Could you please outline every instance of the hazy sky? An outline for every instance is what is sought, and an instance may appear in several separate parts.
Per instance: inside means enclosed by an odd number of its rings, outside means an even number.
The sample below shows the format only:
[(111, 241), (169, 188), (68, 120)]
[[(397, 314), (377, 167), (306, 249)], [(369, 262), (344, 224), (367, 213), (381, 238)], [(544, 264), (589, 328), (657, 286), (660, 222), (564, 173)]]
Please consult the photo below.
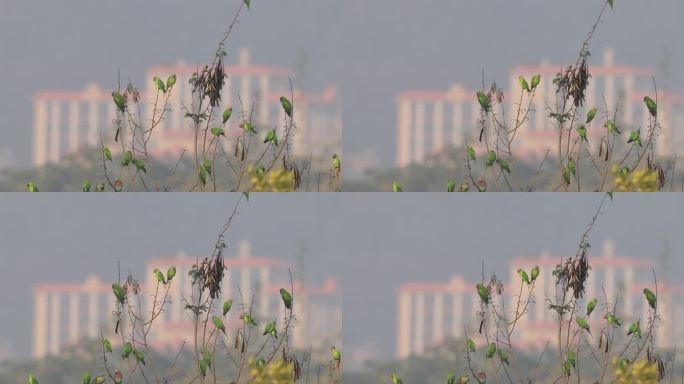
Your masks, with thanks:
[[(271, 257), (293, 258), (302, 239), (308, 247), (306, 273), (310, 280), (321, 280), (327, 276), (336, 276), (342, 285), (344, 347), (349, 351), (373, 351), (385, 359), (394, 355), (396, 287), (406, 281), (445, 281), (455, 273), (479, 275), (483, 261), (486, 269), (507, 278), (510, 258), (521, 256), (536, 256), (543, 252), (571, 254), (603, 195), (599, 194), (350, 194), (311, 194), (253, 194), (249, 203), (244, 205), (227, 238), (230, 254), (239, 238), (251, 240), (253, 252)], [(230, 211), (237, 196), (228, 194), (81, 195), (77, 194), (3, 194), (0, 205), (0, 309), (0, 345), (9, 343), (23, 356), (30, 352), (31, 288), (40, 281), (81, 281), (88, 273), (96, 273), (103, 279), (115, 279), (117, 262), (121, 262), (122, 269), (140, 273), (148, 257), (175, 254), (179, 249), (193, 255), (211, 251), (217, 233)], [(681, 229), (684, 225), (684, 196), (680, 194), (619, 194), (614, 204), (608, 201), (590, 239), (598, 254), (604, 239), (615, 239), (617, 254), (658, 259), (666, 241), (671, 248), (671, 271), (681, 271), (684, 266)], [(675, 280), (681, 279), (678, 273), (672, 273)]]
[[(572, 61), (603, 0), (566, 1), (518, 0), (467, 1), (447, 0), (287, 0), (253, 0), (253, 11), (243, 17), (228, 45), (229, 49), (245, 46), (251, 48), (255, 62), (295, 67), (304, 52), (306, 59), (305, 85), (318, 90), (330, 83), (338, 84), (343, 101), (344, 148), (347, 161), (364, 158), (387, 165), (395, 161), (395, 95), (405, 89), (445, 89), (458, 80), (471, 88), (479, 86), (483, 69), (488, 80), (495, 77), (506, 88), (510, 66), (521, 63), (537, 63), (546, 57), (557, 63)], [(105, 87), (114, 86), (118, 69), (123, 79), (142, 80), (147, 67), (160, 63), (175, 63), (180, 57), (189, 62), (204, 62), (208, 59), (240, 0), (164, 0), (100, 2), (81, 0), (49, 1), (0, 0), (0, 158), (11, 155), (23, 164), (30, 160), (31, 114), (30, 96), (37, 90), (48, 88), (81, 88), (93, 80)], [(669, 83), (672, 89), (684, 91), (684, 48), (680, 41), (683, 31), (684, 2), (677, 0), (661, 0), (657, 2), (616, 0), (615, 11), (607, 14), (591, 46), (598, 60), (603, 47), (614, 46), (617, 61), (659, 68), (665, 49), (669, 52), (671, 72)]]

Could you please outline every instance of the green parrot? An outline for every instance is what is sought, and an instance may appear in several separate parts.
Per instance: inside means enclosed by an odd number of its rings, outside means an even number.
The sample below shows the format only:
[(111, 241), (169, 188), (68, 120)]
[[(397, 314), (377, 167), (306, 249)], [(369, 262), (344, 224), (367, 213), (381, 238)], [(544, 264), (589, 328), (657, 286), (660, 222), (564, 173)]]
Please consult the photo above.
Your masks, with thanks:
[(494, 150), (490, 150), (488, 153), (485, 164), (487, 168), (492, 166), (496, 160), (497, 158), (496, 153)]
[(657, 105), (655, 101), (648, 96), (645, 96), (643, 100), (646, 105), (649, 112), (653, 117), (657, 117)]
[(563, 370), (566, 376), (570, 376), (571, 374), (571, 364), (569, 361), (565, 360), (563, 363)]
[(520, 75), (518, 79), (519, 83), (520, 83), (521, 87), (524, 91), (531, 92), (531, 90), (528, 83), (525, 78), (521, 75)]
[(103, 157), (105, 161), (110, 160), (108, 161), (112, 161), (112, 154), (110, 149), (106, 146), (104, 146), (103, 149)]
[(243, 2), (247, 8), (249, 10), (250, 10), (251, 4), (251, 0), (243, 0)]
[(222, 123), (224, 124), (230, 119), (233, 110), (232, 107), (228, 107), (223, 113), (222, 116)]
[(82, 183), (82, 191), (85, 192), (89, 192), (91, 188), (91, 183), (88, 179), (84, 179)]
[(467, 147), (467, 152), (468, 160), (471, 160), (476, 162), (476, 153), (473, 147), (469, 145)]
[(395, 192), (403, 192), (403, 191), (400, 185), (395, 181), (393, 181), (391, 185), (392, 191)]
[(499, 349), (498, 351), (498, 355), (501, 361), (507, 365), (510, 365), (509, 356), (508, 358), (508, 353), (504, 350)]
[(266, 170), (264, 166), (263, 165), (259, 165), (256, 170), (256, 174), (259, 180), (261, 180), (265, 174)]
[(612, 10), (614, 5), (614, 0), (607, 0), (607, 1), (610, 6)]
[(159, 91), (166, 93), (166, 87), (162, 79), (158, 78), (159, 77), (154, 77), (154, 79), (153, 79)]
[(213, 127), (215, 128), (211, 128), (211, 133), (215, 136), (225, 136), (225, 130), (219, 127)]
[(540, 74), (535, 74), (531, 79), (531, 88), (534, 89), (540, 84), (541, 76)]
[(204, 187), (207, 183), (207, 171), (205, 167), (201, 166), (198, 169), (198, 176), (201, 183)]
[(277, 147), (278, 145), (278, 140), (277, 135), (275, 129), (268, 131), (265, 136), (264, 143), (268, 143), (269, 142), (273, 144), (273, 145)]
[(134, 159), (133, 162), (135, 165), (137, 170), (140, 171), (147, 172), (144, 160), (140, 159)]
[(166, 88), (169, 89), (174, 86), (177, 80), (177, 78), (175, 74), (171, 74), (167, 79)]
[(576, 130), (579, 136), (582, 140), (587, 141), (587, 130), (585, 125), (581, 125), (577, 127)]
[(227, 314), (230, 310), (232, 306), (233, 302), (233, 300), (229, 298), (224, 302), (223, 307), (223, 316), (226, 316)]
[(605, 316), (605, 317), (608, 321), (608, 324), (612, 325), (614, 327), (618, 327), (622, 325), (622, 322), (614, 314), (610, 313)]
[(204, 159), (202, 163), (201, 167), (204, 168), (207, 174), (211, 175), (213, 163), (212, 162), (210, 159)]
[(207, 364), (205, 360), (200, 360), (199, 363), (199, 370), (202, 377), (203, 378), (205, 378), (207, 374)]
[(240, 126), (246, 133), (250, 135), (254, 135), (258, 133), (257, 132), (250, 122), (244, 121), (244, 122), (240, 124)]
[(110, 341), (106, 338), (104, 338), (103, 341), (103, 348), (105, 352), (112, 353), (112, 345)]
[(29, 373), (28, 376), (28, 384), (38, 384), (38, 380), (35, 378), (33, 374)]
[(28, 182), (27, 185), (27, 191), (30, 192), (39, 192), (39, 190), (36, 184), (32, 182)]
[(656, 296), (650, 289), (646, 288), (644, 288), (643, 292), (651, 308), (655, 310), (657, 305), (657, 300)]
[(532, 268), (530, 274), (531, 282), (535, 282), (538, 277), (540, 273), (540, 269), (539, 266), (536, 266)]
[(341, 171), (341, 162), (340, 158), (337, 154), (333, 154), (331, 159), (331, 163), (334, 171), (338, 173)]
[(177, 272), (175, 266), (171, 266), (167, 271), (167, 282), (170, 282), (175, 276)]
[(613, 121), (608, 121), (606, 125), (608, 132), (614, 135), (618, 135), (622, 133)]
[(505, 171), (509, 173), (509, 175), (511, 171), (510, 170), (509, 165), (507, 160), (502, 158), (498, 158), (496, 161), (499, 165), (502, 171)]
[(403, 384), (403, 382), (400, 377), (393, 373), (391, 375), (392, 384)]
[(587, 124), (587, 125), (592, 122), (595, 117), (597, 112), (597, 108), (595, 107), (594, 107), (588, 111), (585, 124)]
[(241, 314), (241, 318), (244, 322), (246, 325), (251, 326), (257, 326), (257, 325), (256, 321), (252, 318), (250, 314), (246, 313)]
[(159, 282), (165, 285), (166, 284), (166, 280), (164, 274), (158, 269), (154, 269), (154, 271), (153, 272)]
[(96, 185), (95, 192), (103, 192), (105, 188), (105, 187), (104, 183), (97, 183)]
[(447, 377), (447, 384), (455, 384), (456, 380), (455, 374), (452, 372), (448, 372)]
[(630, 133), (628, 141), (628, 145), (630, 143), (635, 143), (633, 144), (640, 146), (638, 147), (642, 147), (642, 143), (640, 135), (640, 130), (635, 130)]
[(280, 102), (284, 110), (288, 117), (292, 117), (293, 111), (293, 107), (291, 102), (286, 97), (282, 96), (280, 98)]
[(263, 335), (265, 335), (269, 334), (275, 338), (277, 338), (277, 331), (275, 321), (271, 322), (270, 322), (265, 326)]
[(128, 166), (131, 162), (133, 158), (132, 152), (129, 150), (127, 150), (124, 154), (124, 155), (121, 162), (122, 166)]
[(480, 298), (485, 304), (489, 304), (490, 299), (489, 292), (487, 288), (487, 287), (480, 283), (477, 283), (476, 286), (477, 292)]
[(577, 318), (576, 316), (576, 322), (579, 327), (584, 330), (586, 330), (591, 336), (590, 328), (588, 322), (583, 318), (578, 316)]
[(116, 106), (119, 110), (119, 111), (124, 112), (126, 108), (126, 101), (124, 97), (118, 91), (114, 91), (113, 93), (112, 91), (112, 97)]
[(115, 296), (118, 302), (123, 305), (124, 304), (126, 295), (124, 290), (119, 284), (115, 283), (113, 284), (112, 285), (112, 289)]
[(212, 352), (205, 350), (203, 354), (203, 359), (206, 363), (209, 368), (211, 368), (212, 361), (213, 357)]
[(135, 351), (134, 354), (136, 358), (137, 361), (143, 365), (146, 365), (144, 352), (140, 351)]
[(261, 372), (265, 366), (265, 360), (263, 358), (259, 358), (258, 360), (257, 358), (256, 365), (257, 367)]
[(476, 351), (476, 347), (475, 343), (471, 338), (467, 338), (467, 344), (468, 350), (475, 353)]
[(574, 369), (576, 366), (576, 355), (574, 351), (572, 350), (568, 350), (567, 355), (567, 360), (572, 366)]
[(640, 338), (641, 338), (642, 334), (641, 336), (640, 321), (638, 320), (634, 322), (630, 325), (627, 335), (629, 335), (628, 336), (633, 334)]
[(280, 290), (280, 294), (284, 304), (287, 309), (290, 310), (292, 309), (292, 304), (293, 300), (292, 296), (286, 289), (282, 288)]
[(490, 111), (490, 102), (489, 98), (484, 92), (478, 91), (477, 94), (477, 98), (480, 105), (483, 110), (487, 113)]
[(131, 343), (130, 342), (126, 342), (123, 347), (122, 350), (122, 358), (124, 359), (128, 358), (133, 351), (133, 348)]
[(221, 331), (225, 334), (226, 332), (225, 326), (220, 318), (216, 316), (212, 316), (212, 321), (214, 325), (217, 329)]
[(529, 277), (526, 271), (520, 268), (517, 271), (520, 276), (522, 281), (527, 284), (529, 285), (530, 283)]
[(622, 370), (626, 369), (629, 364), (630, 360), (628, 358), (624, 358), (620, 360), (619, 365)]
[(497, 349), (495, 343), (491, 342), (488, 346), (486, 350), (486, 356), (485, 354), (486, 359), (492, 358)]
[(82, 380), (83, 384), (91, 384), (92, 376), (90, 372), (86, 371), (86, 373), (85, 371), (82, 377)]
[(597, 304), (597, 300), (598, 299), (594, 298), (587, 303), (586, 308), (586, 316), (589, 317), (594, 310)]
[(453, 192), (455, 191), (456, 183), (454, 180), (451, 179), (447, 181), (447, 192)]
[(332, 346), (330, 350), (331, 352), (331, 356), (336, 365), (337, 369), (339, 369), (341, 362), (341, 353), (339, 349), (338, 349), (334, 346)]

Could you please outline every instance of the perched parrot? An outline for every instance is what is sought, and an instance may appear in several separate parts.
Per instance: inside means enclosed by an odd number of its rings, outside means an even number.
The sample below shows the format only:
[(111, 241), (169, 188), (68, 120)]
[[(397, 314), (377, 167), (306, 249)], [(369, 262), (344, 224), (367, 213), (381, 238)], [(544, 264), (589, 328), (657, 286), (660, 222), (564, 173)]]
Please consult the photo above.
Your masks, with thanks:
[(337, 369), (339, 369), (341, 361), (341, 353), (339, 349), (338, 349), (334, 346), (332, 346), (330, 350), (331, 352), (331, 356), (336, 365)]
[(508, 358), (508, 353), (504, 350), (499, 349), (498, 351), (498, 355), (501, 361), (507, 365), (510, 365), (509, 356)]
[(449, 372), (447, 375), (447, 384), (455, 384), (456, 382), (456, 378), (454, 373), (453, 372)]
[(130, 342), (126, 342), (123, 347), (122, 350), (122, 358), (126, 359), (127, 358), (128, 358), (133, 351), (132, 345)]
[(480, 105), (483, 110), (487, 113), (490, 111), (490, 102), (489, 98), (484, 92), (478, 91), (477, 94), (477, 98)]
[(110, 160), (108, 161), (112, 161), (112, 154), (110, 149), (106, 146), (104, 146), (103, 149), (103, 157), (105, 161)]
[(391, 185), (392, 191), (395, 192), (403, 192), (403, 191), (400, 185), (395, 181), (393, 181)]
[(290, 310), (292, 309), (292, 304), (293, 300), (292, 296), (286, 289), (282, 288), (280, 290), (280, 294), (284, 304), (287, 309)]
[(86, 371), (86, 373), (85, 371), (82, 377), (82, 380), (83, 384), (91, 384), (92, 376), (90, 372)]
[(505, 171), (509, 173), (509, 175), (511, 171), (510, 170), (509, 165), (507, 160), (502, 158), (498, 158), (496, 161), (499, 165), (502, 171)]
[(488, 346), (486, 350), (486, 354), (485, 356), (487, 359), (492, 358), (497, 349), (495, 343), (491, 342)]
[(28, 376), (28, 384), (38, 384), (38, 380), (35, 378), (33, 374), (29, 373)]
[(486, 160), (486, 164), (485, 162), (486, 167), (490, 167), (493, 165), (497, 158), (496, 153), (494, 150), (490, 150), (488, 153)]
[(392, 384), (403, 384), (403, 382), (396, 374), (392, 373), (391, 376)]
[(207, 183), (207, 172), (206, 167), (200, 166), (198, 169), (198, 176), (201, 183), (204, 187)]
[(121, 162), (122, 166), (128, 166), (132, 160), (133, 158), (132, 152), (129, 150), (127, 150), (124, 154), (124, 155)]
[(171, 266), (167, 271), (167, 282), (170, 282), (175, 276), (177, 271), (175, 266)]
[(166, 89), (169, 89), (174, 86), (177, 80), (177, 78), (175, 74), (172, 74), (167, 78)]
[(137, 361), (143, 365), (146, 365), (144, 352), (140, 351), (135, 351), (134, 354), (136, 358)]
[(621, 369), (626, 369), (629, 364), (630, 360), (628, 358), (624, 358), (620, 360), (619, 365)]
[(469, 145), (468, 144), (467, 151), (468, 160), (476, 161), (476, 153), (473, 147)]
[(576, 366), (576, 355), (574, 351), (572, 350), (568, 350), (567, 356), (567, 360), (572, 366), (574, 369)]
[(85, 192), (89, 192), (91, 188), (91, 183), (88, 179), (84, 179), (84, 180), (82, 183), (82, 191)]
[(530, 283), (529, 277), (526, 271), (520, 268), (517, 271), (520, 276), (522, 281), (527, 284), (529, 285)]
[(223, 112), (222, 117), (222, 123), (225, 124), (230, 118), (232, 114), (232, 107), (229, 107)]
[(257, 176), (259, 180), (261, 180), (265, 174), (266, 170), (264, 166), (263, 165), (259, 165), (256, 170), (256, 176)]
[(213, 357), (213, 356), (211, 351), (205, 350), (203, 354), (203, 359), (206, 363), (209, 368), (211, 368)]
[(571, 363), (567, 360), (566, 359), (563, 363), (563, 369), (564, 373), (566, 376), (570, 376), (571, 374)]
[(540, 74), (535, 74), (531, 79), (531, 88), (534, 89), (540, 84), (541, 76)]
[(275, 321), (274, 322), (270, 322), (266, 324), (263, 335), (265, 335), (269, 334), (275, 338), (277, 338), (277, 331)]
[(614, 5), (614, 0), (607, 0), (607, 1), (610, 6), (612, 10)]
[(521, 75), (520, 75), (518, 79), (519, 83), (520, 83), (521, 87), (524, 91), (531, 92), (531, 90), (528, 83), (525, 78)]
[(159, 77), (154, 77), (154, 79), (153, 79), (159, 91), (166, 93), (166, 88), (165, 84), (162, 79), (158, 78)]
[(212, 316), (212, 321), (215, 327), (221, 331), (225, 334), (226, 332), (225, 326), (220, 318), (216, 316)]
[(244, 121), (244, 122), (240, 124), (240, 126), (246, 133), (250, 135), (254, 135), (258, 133), (257, 132), (250, 122)]
[(282, 96), (281, 95), (280, 100), (281, 104), (284, 110), (288, 117), (292, 117), (293, 111), (293, 107), (291, 102), (286, 97)]
[(137, 170), (140, 171), (147, 172), (146, 167), (144, 160), (140, 159), (134, 159), (133, 162), (136, 167)]
[(250, 314), (246, 313), (241, 314), (241, 318), (246, 325), (251, 326), (257, 326), (257, 325), (256, 321), (252, 318)]
[(646, 105), (649, 112), (653, 117), (657, 117), (657, 105), (655, 101), (648, 96), (645, 96), (643, 100)]
[(456, 183), (454, 180), (451, 179), (447, 181), (447, 192), (453, 192), (455, 191)]
[(259, 358), (258, 360), (257, 358), (256, 364), (257, 368), (261, 371), (265, 366), (265, 360), (263, 358)]
[(536, 266), (532, 268), (530, 274), (531, 282), (534, 282), (538, 277), (540, 273), (540, 269), (539, 266)]
[(103, 348), (105, 352), (112, 353), (112, 345), (110, 341), (106, 338), (104, 338), (103, 341)]
[(153, 272), (159, 282), (165, 285), (166, 284), (166, 280), (164, 274), (158, 269), (154, 269), (154, 271)]
[(119, 111), (124, 112), (126, 108), (126, 101), (124, 97), (118, 91), (114, 91), (113, 93), (112, 91), (112, 97), (116, 106), (119, 110)]
[(576, 130), (579, 136), (582, 140), (587, 141), (587, 130), (585, 125), (581, 125), (577, 127)]
[(480, 283), (477, 283), (476, 286), (477, 292), (480, 298), (485, 304), (489, 304), (490, 299), (489, 294), (487, 287)]
[(608, 132), (614, 135), (618, 135), (622, 133), (613, 121), (609, 121), (606, 125)]
[(333, 154), (331, 160), (332, 166), (334, 171), (338, 173), (341, 171), (341, 162), (340, 158), (337, 154)]
[(123, 305), (124, 304), (126, 295), (124, 290), (119, 284), (115, 283), (113, 284), (112, 285), (112, 289), (115, 296), (118, 302)]
[(644, 288), (643, 292), (648, 302), (650, 307), (655, 310), (657, 305), (657, 300), (656, 296), (650, 289), (646, 288)]
[(592, 122), (595, 117), (597, 112), (597, 108), (595, 107), (594, 107), (587, 112), (587, 115), (585, 124), (588, 124)]
[(470, 338), (467, 339), (467, 344), (468, 350), (472, 352), (476, 352), (476, 346), (474, 341)]
[(577, 324), (581, 329), (586, 330), (591, 336), (590, 328), (587, 321), (583, 318), (578, 316), (577, 318), (576, 316), (576, 322)]
[(633, 144), (640, 146), (638, 147), (642, 147), (642, 143), (640, 135), (640, 130), (635, 130), (630, 133), (628, 141), (628, 145), (630, 143), (635, 143)]
[(277, 135), (275, 129), (271, 130), (269, 130), (266, 134), (264, 141), (264, 143), (268, 143), (269, 142), (275, 146), (278, 146), (278, 140)]
[(637, 321), (633, 322), (630, 326), (627, 334), (628, 336), (632, 334), (636, 335), (637, 337), (641, 338), (641, 335), (640, 322), (638, 319)]
[(233, 300), (229, 298), (229, 299), (226, 300), (223, 305), (223, 316), (226, 316), (227, 314), (230, 310), (232, 306), (233, 302)]
[(211, 133), (215, 136), (225, 136), (225, 130), (219, 127), (213, 127), (215, 128), (211, 128)]
[(587, 313), (586, 316), (589, 317), (594, 310), (597, 304), (597, 300), (598, 299), (594, 298), (587, 303), (586, 308)]
[(203, 378), (206, 377), (207, 373), (207, 364), (205, 360), (200, 360), (199, 363), (199, 369), (200, 373)]
[(27, 191), (30, 192), (39, 192), (39, 190), (36, 184), (32, 182), (28, 182), (27, 185)]

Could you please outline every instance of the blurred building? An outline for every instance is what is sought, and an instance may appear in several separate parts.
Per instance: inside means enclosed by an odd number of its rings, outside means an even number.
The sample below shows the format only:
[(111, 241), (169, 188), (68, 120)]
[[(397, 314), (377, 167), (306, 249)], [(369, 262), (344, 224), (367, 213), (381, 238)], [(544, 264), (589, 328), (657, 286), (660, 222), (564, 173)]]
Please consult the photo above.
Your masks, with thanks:
[[(226, 269), (221, 299), (216, 302), (219, 308), (227, 298), (232, 298), (234, 303), (226, 323), (228, 338), (233, 338), (235, 328), (243, 326), (239, 315), (250, 310), (259, 325), (257, 332), (268, 322), (276, 320), (281, 330), (285, 313), (279, 290), (285, 288), (293, 293), (294, 326), (291, 333), (290, 346), (299, 349), (310, 349), (318, 353), (327, 353), (331, 345), (341, 345), (341, 291), (335, 278), (328, 278), (320, 285), (311, 285), (295, 280), (291, 287), (289, 267), (283, 260), (251, 256), (248, 243), (242, 242), (237, 255), (225, 258)], [(120, 341), (121, 337), (114, 337), (116, 303), (110, 283), (104, 283), (96, 277), (90, 277), (81, 283), (48, 283), (38, 285), (34, 290), (33, 335), (33, 357), (38, 358), (51, 354), (57, 354), (64, 347), (75, 346), (84, 341), (101, 338), (101, 333), (115, 343)], [(198, 261), (197, 257), (179, 256), (168, 258), (156, 258), (147, 262), (145, 280), (139, 281), (141, 290), (138, 296), (148, 318), (156, 304), (157, 312), (161, 296), (156, 302), (152, 299), (158, 283), (152, 271), (156, 268), (165, 271), (172, 266), (176, 266), (177, 274), (173, 279), (164, 311), (157, 317), (149, 336), (152, 349), (177, 351), (184, 342), (192, 342), (194, 335), (194, 322), (190, 312), (184, 308), (186, 304), (197, 303), (197, 290), (193, 288), (188, 272)]]
[[(463, 146), (465, 139), (476, 148), (480, 147), (478, 121), (482, 117), (476, 95), (477, 90), (468, 90), (458, 83), (446, 91), (406, 91), (397, 96), (397, 152), (396, 165), (400, 167), (415, 163), (423, 163), (427, 156), (439, 154), (447, 147)], [(579, 108), (578, 124), (583, 124), (587, 109), (598, 107), (596, 119), (589, 129), (589, 137), (596, 145), (604, 131), (606, 104), (611, 117), (615, 115), (615, 123), (625, 131), (641, 128), (643, 138), (649, 124), (649, 114), (642, 99), (646, 94), (655, 99), (653, 80), (655, 69), (616, 64), (613, 51), (607, 48), (603, 53), (602, 63), (589, 66), (590, 79), (583, 108)], [(554, 65), (545, 60), (539, 65), (519, 65), (511, 69), (508, 88), (504, 92), (505, 115), (502, 110), (494, 110), (501, 122), (505, 122), (510, 129), (515, 121), (522, 90), (517, 78), (522, 75), (529, 81), (533, 75), (540, 74), (542, 79), (533, 98), (534, 108), (529, 111), (525, 120), (518, 129), (513, 146), (514, 154), (524, 159), (541, 160), (547, 149), (556, 150), (558, 137), (558, 129), (553, 119), (549, 118), (549, 112), (556, 109), (557, 97), (553, 80), (561, 69), (561, 65)], [(661, 84), (658, 94), (658, 121), (661, 126), (656, 142), (657, 155), (670, 156), (684, 143), (684, 135), (676, 136), (673, 128), (684, 123), (684, 96), (663, 91)], [(491, 137), (489, 143), (496, 139)], [(593, 133), (600, 130), (601, 134)]]
[[(465, 333), (478, 342), (480, 321), (480, 300), (475, 288), (476, 282), (469, 282), (457, 275), (445, 283), (407, 283), (400, 286), (397, 294), (398, 298), (396, 355), (400, 358), (424, 354), (429, 347), (438, 346), (450, 338), (456, 339), (465, 337)], [(591, 329), (598, 330), (606, 324), (604, 319), (606, 296), (611, 304), (618, 300), (616, 315), (622, 320), (625, 333), (630, 322), (640, 319), (642, 330), (646, 329), (649, 306), (643, 295), (643, 289), (647, 287), (656, 292), (652, 270), (655, 266), (655, 261), (614, 255), (613, 242), (605, 241), (602, 255), (591, 254), (589, 258), (591, 269), (586, 285), (585, 299), (579, 308), (584, 308), (587, 300), (595, 298), (600, 302), (590, 320)], [(548, 341), (552, 346), (556, 342), (558, 322), (556, 314), (548, 308), (556, 296), (555, 282), (550, 276), (560, 261), (560, 256), (543, 255), (539, 257), (524, 257), (513, 259), (510, 269), (510, 281), (503, 284), (504, 294), (496, 297), (496, 305), (506, 304), (506, 316), (511, 316), (521, 290), (522, 281), (517, 271), (521, 268), (529, 272), (532, 267), (540, 266), (540, 275), (536, 282), (526, 314), (519, 319), (513, 338), (516, 347), (536, 350), (543, 349)], [(684, 319), (684, 286), (674, 286), (659, 280), (657, 289), (658, 299), (658, 311), (661, 321), (656, 331), (656, 345), (667, 349), (684, 340), (684, 330), (675, 325)]]
[[(228, 133), (238, 134), (243, 112), (247, 119), (251, 116), (253, 124), (261, 134), (275, 127), (282, 136), (285, 115), (278, 98), (285, 96), (293, 100), (296, 129), (292, 138), (290, 152), (297, 157), (325, 161), (326, 166), (332, 153), (341, 153), (341, 100), (334, 86), (329, 86), (320, 93), (307, 93), (290, 87), (291, 70), (286, 68), (252, 64), (249, 50), (243, 49), (239, 51), (237, 63), (225, 65), (224, 71), (227, 76), (222, 94), (222, 104), (218, 110), (219, 115), (228, 107), (232, 107), (234, 111)], [(47, 90), (36, 93), (33, 98), (33, 165), (38, 166), (59, 162), (63, 157), (76, 152), (84, 146), (93, 147), (99, 146), (101, 138), (107, 143), (114, 141), (116, 110), (109, 90), (103, 89), (95, 84), (90, 84), (86, 89), (77, 91)], [(144, 125), (149, 126), (153, 116), (158, 119), (161, 105), (155, 110), (153, 105), (157, 97), (157, 89), (153, 80), (155, 76), (165, 79), (172, 74), (176, 74), (177, 80), (168, 102), (163, 120), (155, 128), (154, 139), (149, 142), (148, 152), (159, 159), (178, 160), (183, 150), (194, 148), (194, 130), (190, 120), (184, 117), (187, 111), (193, 111), (199, 100), (193, 100), (192, 87), (189, 81), (193, 74), (201, 70), (201, 66), (180, 63), (170, 66), (153, 66), (147, 70), (144, 87), (140, 92), (141, 111), (134, 111), (135, 115), (143, 120)]]

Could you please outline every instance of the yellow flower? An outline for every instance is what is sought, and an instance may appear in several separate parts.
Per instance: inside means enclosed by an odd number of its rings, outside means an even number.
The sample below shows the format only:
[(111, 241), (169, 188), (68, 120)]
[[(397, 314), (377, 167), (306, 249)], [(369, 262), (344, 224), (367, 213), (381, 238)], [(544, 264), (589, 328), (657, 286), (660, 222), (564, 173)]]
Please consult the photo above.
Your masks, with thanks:
[(621, 365), (615, 357), (612, 363), (613, 372), (615, 377), (614, 384), (654, 384), (658, 383), (658, 370), (657, 363), (651, 363), (646, 360), (637, 361), (630, 365), (625, 364)]
[(635, 170), (630, 174), (626, 168), (618, 169), (617, 165), (612, 167), (611, 173), (613, 178), (614, 189), (613, 190), (617, 192), (654, 192), (658, 191), (658, 176), (656, 172), (646, 169)]
[(249, 366), (251, 378), (249, 382), (251, 384), (295, 384), (294, 375), (294, 368), (293, 364), (282, 360), (274, 361), (264, 367), (259, 367), (255, 359), (251, 358), (249, 362)]

